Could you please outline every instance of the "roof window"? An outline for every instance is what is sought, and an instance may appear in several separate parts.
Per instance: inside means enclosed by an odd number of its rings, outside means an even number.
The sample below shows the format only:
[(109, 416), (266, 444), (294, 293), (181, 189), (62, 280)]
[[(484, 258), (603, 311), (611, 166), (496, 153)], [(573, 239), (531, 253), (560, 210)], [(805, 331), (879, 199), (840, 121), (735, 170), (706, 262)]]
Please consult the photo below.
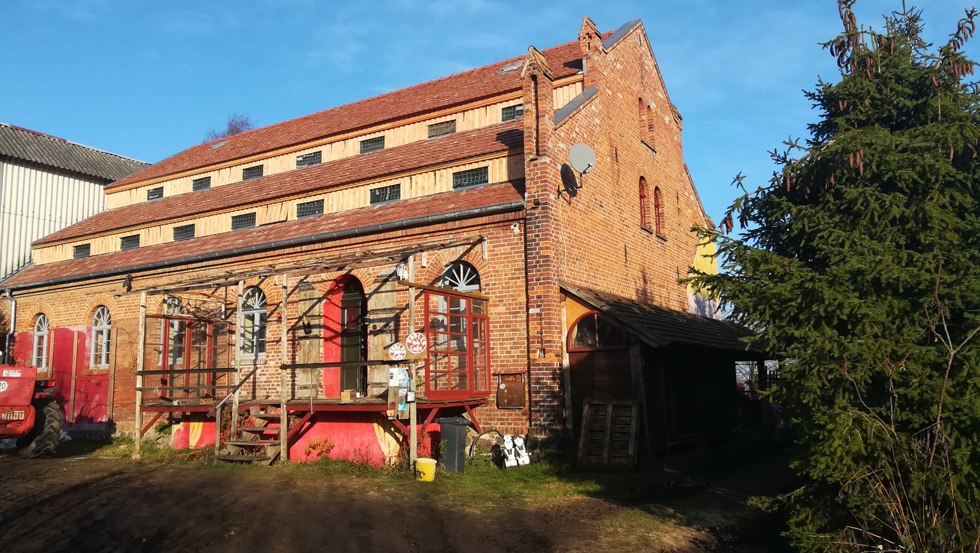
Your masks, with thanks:
[(376, 204), (400, 200), (400, 184), (395, 184), (391, 185), (370, 189), (370, 204)]
[(89, 257), (91, 253), (91, 245), (88, 243), (74, 246), (73, 251), (73, 259), (77, 259)]
[(121, 237), (120, 242), (120, 250), (124, 251), (129, 250), (136, 249), (140, 247), (140, 235), (131, 235), (127, 236)]
[(211, 188), (211, 176), (199, 178), (192, 180), (192, 190), (195, 192), (207, 190)]
[(433, 138), (453, 134), (456, 132), (456, 120), (450, 120), (432, 124), (428, 126), (428, 138)]
[(173, 227), (173, 241), (180, 241), (192, 239), (195, 237), (195, 224), (189, 224), (185, 225)]
[(258, 165), (250, 167), (244, 168), (242, 172), (242, 180), (245, 181), (259, 178), (263, 176), (263, 165)]
[(518, 105), (509, 106), (502, 108), (501, 115), (503, 123), (504, 122), (515, 120), (522, 118), (523, 116), (524, 107), (523, 104), (516, 104)]
[(385, 137), (383, 136), (376, 137), (360, 141), (360, 153), (363, 154), (383, 150), (385, 147)]
[(254, 212), (231, 216), (231, 222), (232, 230), (236, 230), (254, 227), (256, 226), (256, 213)]
[(319, 199), (321, 200), (310, 201), (297, 204), (297, 218), (300, 219), (322, 215), (324, 211), (324, 199)]
[(163, 198), (164, 194), (163, 186), (147, 190), (147, 201), (151, 201), (156, 200)]
[(322, 151), (316, 151), (297, 156), (296, 161), (296, 167), (297, 169), (319, 165), (322, 161)]
[(489, 182), (488, 173), (488, 167), (481, 167), (474, 169), (466, 170), (453, 173), (453, 188), (455, 189), (485, 184)]

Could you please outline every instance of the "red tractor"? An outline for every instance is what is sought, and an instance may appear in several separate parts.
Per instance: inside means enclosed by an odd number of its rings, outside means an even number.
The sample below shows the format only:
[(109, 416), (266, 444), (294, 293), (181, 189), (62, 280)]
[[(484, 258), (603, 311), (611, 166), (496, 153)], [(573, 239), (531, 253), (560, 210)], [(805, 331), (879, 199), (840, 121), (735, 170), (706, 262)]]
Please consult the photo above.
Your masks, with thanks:
[(60, 440), (64, 416), (61, 408), (54, 398), (55, 381), (51, 380), (36, 380), (37, 368), (32, 366), (20, 366), (0, 365), (0, 442), (9, 439), (16, 439), (16, 451), (21, 457), (33, 458), (49, 456), (55, 452)]

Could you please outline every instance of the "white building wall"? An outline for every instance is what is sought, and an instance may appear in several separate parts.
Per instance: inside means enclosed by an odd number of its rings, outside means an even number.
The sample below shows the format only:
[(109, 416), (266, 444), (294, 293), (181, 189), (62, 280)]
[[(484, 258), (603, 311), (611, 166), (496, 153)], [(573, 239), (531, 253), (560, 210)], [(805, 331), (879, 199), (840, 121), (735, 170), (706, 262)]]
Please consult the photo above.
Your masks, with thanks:
[(31, 242), (68, 226), (103, 210), (104, 196), (102, 184), (94, 179), (87, 180), (83, 177), (62, 171), (10, 160), (2, 160), (0, 164), (0, 279), (5, 278), (30, 262)]

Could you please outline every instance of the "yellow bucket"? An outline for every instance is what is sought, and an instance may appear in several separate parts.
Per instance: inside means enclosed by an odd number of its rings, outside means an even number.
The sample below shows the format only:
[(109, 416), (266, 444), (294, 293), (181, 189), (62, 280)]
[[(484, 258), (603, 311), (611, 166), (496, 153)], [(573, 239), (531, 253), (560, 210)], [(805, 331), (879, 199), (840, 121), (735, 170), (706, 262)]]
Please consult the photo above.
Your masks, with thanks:
[(416, 462), (416, 477), (418, 481), (425, 482), (430, 482), (434, 481), (436, 472), (437, 461), (430, 458), (418, 458)]

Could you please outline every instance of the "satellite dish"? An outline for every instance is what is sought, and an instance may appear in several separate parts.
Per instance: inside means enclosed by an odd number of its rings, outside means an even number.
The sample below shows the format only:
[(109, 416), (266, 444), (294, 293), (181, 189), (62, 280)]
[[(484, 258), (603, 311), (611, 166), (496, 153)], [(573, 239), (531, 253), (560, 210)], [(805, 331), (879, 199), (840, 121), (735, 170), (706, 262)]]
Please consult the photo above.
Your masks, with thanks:
[(577, 172), (582, 175), (588, 174), (594, 169), (596, 161), (596, 156), (594, 151), (587, 145), (582, 143), (578, 143), (572, 146), (569, 156), (569, 161), (572, 168)]

